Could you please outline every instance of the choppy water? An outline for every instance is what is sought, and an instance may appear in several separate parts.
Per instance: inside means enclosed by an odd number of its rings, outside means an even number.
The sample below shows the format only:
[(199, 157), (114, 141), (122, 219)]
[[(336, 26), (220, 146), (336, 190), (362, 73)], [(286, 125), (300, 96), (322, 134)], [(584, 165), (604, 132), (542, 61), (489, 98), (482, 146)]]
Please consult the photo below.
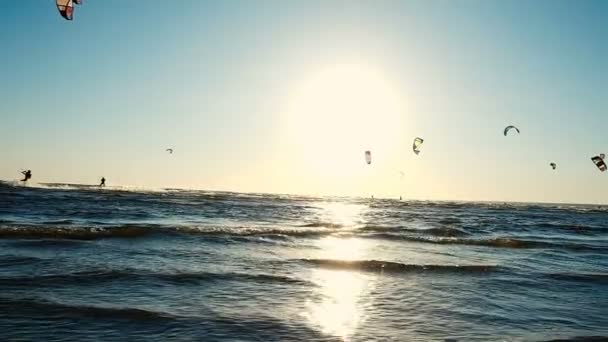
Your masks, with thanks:
[(153, 191), (91, 188), (66, 185), (18, 187), (5, 183), (0, 184), (0, 340), (91, 341), (126, 339), (133, 340), (276, 341), (304, 340), (308, 341), (517, 340), (532, 341), (608, 335), (608, 207), (523, 204), (416, 202), (338, 198), (326, 198), (173, 190)]

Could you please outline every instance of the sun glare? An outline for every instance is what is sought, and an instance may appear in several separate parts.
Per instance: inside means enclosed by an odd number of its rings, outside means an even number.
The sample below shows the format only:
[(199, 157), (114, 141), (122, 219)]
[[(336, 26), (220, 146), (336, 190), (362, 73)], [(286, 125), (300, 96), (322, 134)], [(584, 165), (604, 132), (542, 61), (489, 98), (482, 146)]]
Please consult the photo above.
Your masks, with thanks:
[(319, 218), (321, 221), (330, 223), (334, 225), (339, 225), (344, 228), (354, 228), (363, 222), (363, 216), (367, 210), (368, 206), (360, 204), (337, 202), (321, 202), (318, 204), (319, 210)]
[[(318, 268), (312, 271), (312, 281), (318, 285), (312, 295), (305, 303), (306, 309), (302, 314), (311, 324), (326, 333), (340, 337), (344, 341), (348, 341), (366, 316), (366, 308), (371, 302), (366, 294), (373, 288), (373, 280), (369, 275), (353, 270), (328, 269)], [(363, 239), (355, 238), (343, 238), (329, 236), (317, 241), (317, 248), (312, 258), (318, 260), (325, 260), (335, 264), (354, 262), (365, 260), (370, 248), (369, 242)], [(351, 229), (363, 222), (367, 206), (349, 203), (326, 202), (319, 203), (320, 219), (333, 224), (339, 224), (346, 230)]]
[[(349, 341), (350, 337), (365, 318), (366, 314), (365, 307), (370, 304), (370, 300), (366, 295), (373, 287), (374, 283), (372, 277), (361, 272), (345, 270), (315, 269), (312, 274), (312, 281), (319, 285), (314, 297), (306, 301), (306, 310), (303, 314), (312, 324), (319, 327), (326, 333), (338, 336), (344, 341)], [(319, 258), (333, 260), (338, 263), (342, 261), (347, 262), (361, 260), (368, 251), (369, 246), (366, 241), (354, 238), (345, 239), (329, 237), (318, 241), (318, 245), (320, 249)]]
[(371, 290), (371, 285), (368, 277), (364, 274), (344, 271), (322, 270), (316, 270), (313, 275), (313, 281), (321, 286), (318, 295), (321, 298), (317, 300), (310, 300), (306, 302), (307, 311), (303, 315), (314, 325), (320, 327), (323, 332), (338, 336), (344, 341), (349, 341), (351, 336), (365, 317), (365, 312), (361, 309), (364, 304), (360, 302), (365, 298), (365, 293)]
[(343, 183), (350, 183), (365, 176), (364, 150), (371, 150), (373, 154), (374, 164), (389, 156), (399, 146), (403, 112), (399, 94), (382, 71), (368, 66), (356, 64), (344, 64), (321, 69), (315, 72), (296, 86), (290, 98), (285, 115), (287, 127), (284, 131), (291, 146), (292, 159), (305, 174), (318, 180), (322, 179), (334, 186)]

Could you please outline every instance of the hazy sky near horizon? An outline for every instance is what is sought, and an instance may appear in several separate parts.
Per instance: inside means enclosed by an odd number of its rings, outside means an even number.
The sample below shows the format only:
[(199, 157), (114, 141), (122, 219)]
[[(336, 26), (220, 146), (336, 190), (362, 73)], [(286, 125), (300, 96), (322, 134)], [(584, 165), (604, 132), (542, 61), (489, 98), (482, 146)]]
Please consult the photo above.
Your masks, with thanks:
[[(575, 202), (608, 203), (608, 173), (600, 173), (589, 158), (608, 150), (608, 1), (270, 1), (147, 1), (89, 0), (76, 8), (74, 22), (60, 19), (53, 1), (0, 1), (0, 179), (17, 180), (20, 169), (32, 169), (35, 182), (95, 183), (104, 175), (110, 184), (149, 187), (174, 187), (242, 191), (399, 197), (421, 199)], [(421, 155), (415, 156), (410, 148), (416, 135), (425, 139)], [(501, 131), (510, 123), (519, 127), (522, 134), (504, 137)], [(372, 150), (373, 165), (365, 165), (363, 153)], [(550, 161), (559, 164), (556, 171), (550, 170)], [(171, 156), (164, 151), (169, 146), (176, 150)]]

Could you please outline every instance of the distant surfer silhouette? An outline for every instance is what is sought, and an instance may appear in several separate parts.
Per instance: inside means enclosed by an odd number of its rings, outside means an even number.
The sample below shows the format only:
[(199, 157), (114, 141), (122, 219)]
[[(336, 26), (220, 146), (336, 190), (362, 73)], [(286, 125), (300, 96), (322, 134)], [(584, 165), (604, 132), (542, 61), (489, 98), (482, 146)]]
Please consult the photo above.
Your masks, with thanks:
[(32, 176), (32, 174), (31, 170), (26, 170), (28, 171), (24, 171), (20, 172), (24, 175), (24, 179), (20, 180), (23, 182), (27, 182)]
[(105, 187), (105, 183), (106, 179), (103, 177), (102, 176), (101, 181), (99, 187)]

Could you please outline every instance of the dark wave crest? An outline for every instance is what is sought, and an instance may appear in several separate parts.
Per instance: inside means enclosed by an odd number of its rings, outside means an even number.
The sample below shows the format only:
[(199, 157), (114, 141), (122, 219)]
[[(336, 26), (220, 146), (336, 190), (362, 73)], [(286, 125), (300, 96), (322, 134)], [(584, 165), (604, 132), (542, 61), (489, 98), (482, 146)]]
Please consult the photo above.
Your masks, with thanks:
[(27, 265), (28, 265), (42, 261), (43, 259), (28, 256), (6, 255), (2, 255), (4, 256), (0, 256), (0, 267), (18, 266)]
[(133, 270), (93, 270), (88, 271), (69, 273), (40, 275), (23, 277), (0, 277), (0, 286), (35, 287), (49, 287), (104, 284), (112, 282), (123, 282), (149, 284), (153, 282), (159, 282), (170, 283), (178, 285), (183, 284), (199, 284), (204, 282), (229, 281), (264, 283), (274, 283), (307, 285), (311, 285), (310, 282), (303, 280), (286, 276), (258, 273), (244, 273), (230, 272), (226, 273), (196, 272), (156, 273), (147, 271)]
[(570, 242), (550, 242), (516, 238), (508, 238), (504, 237), (480, 239), (466, 238), (433, 238), (410, 236), (398, 234), (382, 233), (376, 234), (369, 234), (364, 237), (371, 238), (394, 240), (401, 240), (413, 242), (447, 245), (460, 245), (481, 246), (499, 248), (524, 249), (546, 248), (551, 249), (564, 249), (578, 251), (604, 251), (608, 250), (608, 246), (594, 245), (586, 243)]
[(299, 226), (299, 227), (312, 228), (331, 228), (335, 229), (345, 227), (341, 224), (339, 224), (328, 222), (314, 222), (312, 223), (304, 224)]
[(601, 284), (608, 285), (608, 273), (554, 273), (546, 276), (551, 279), (558, 280), (576, 282)]
[(300, 259), (300, 261), (312, 264), (322, 268), (349, 270), (375, 271), (399, 273), (418, 272), (449, 273), (488, 273), (498, 270), (498, 266), (494, 265), (431, 265), (405, 264), (401, 263), (377, 260), (346, 260), (324, 259)]
[(451, 228), (443, 227), (441, 228), (436, 228), (422, 229), (417, 232), (422, 233), (428, 235), (442, 237), (458, 237), (471, 235), (469, 233), (463, 230), (455, 228)]
[(125, 225), (113, 227), (88, 227), (64, 226), (0, 225), (0, 238), (11, 239), (60, 239), (83, 240), (92, 240), (108, 238), (137, 238), (146, 237), (151, 235), (164, 234), (174, 235), (179, 234), (201, 236), (259, 237), (279, 238), (292, 237), (317, 237), (332, 234), (335, 230), (324, 228), (301, 228), (297, 229), (287, 228), (223, 227), (173, 226), (146, 224), (139, 224), (135, 225)]
[(604, 342), (608, 341), (608, 336), (578, 336), (576, 337), (567, 338), (561, 339), (557, 339), (547, 340), (547, 342)]
[(70, 225), (74, 223), (74, 221), (69, 219), (62, 219), (64, 220), (60, 220), (46, 221), (42, 223), (45, 225)]
[(541, 222), (539, 223), (532, 223), (525, 225), (521, 226), (521, 228), (527, 231), (534, 232), (541, 230), (552, 232), (560, 232), (568, 234), (577, 234), (592, 235), (605, 233), (608, 228), (608, 226), (576, 223), (567, 223), (545, 222)]
[(0, 225), (0, 238), (9, 238), (13, 239), (17, 238), (30, 239), (62, 239), (85, 240), (93, 240), (103, 238), (117, 237), (122, 238), (132, 238), (146, 236), (155, 233), (154, 226), (138, 225), (139, 226), (127, 225), (116, 227), (84, 227), (46, 226)]
[(402, 227), (403, 226), (383, 226), (367, 225), (360, 228), (359, 231), (367, 232), (388, 233), (394, 233), (398, 234), (403, 233), (410, 233), (418, 235), (423, 235), (443, 237), (453, 237), (468, 236), (471, 234), (466, 231), (462, 229), (450, 227), (446, 227), (426, 228), (422, 229)]
[(0, 298), (0, 311), (6, 313), (11, 312), (12, 316), (16, 311), (29, 316), (41, 316), (49, 318), (66, 317), (75, 317), (77, 318), (84, 317), (114, 319), (123, 319), (140, 321), (173, 320), (176, 318), (167, 313), (141, 309), (137, 308), (119, 307), (106, 307), (64, 304), (40, 299), (18, 299)]

